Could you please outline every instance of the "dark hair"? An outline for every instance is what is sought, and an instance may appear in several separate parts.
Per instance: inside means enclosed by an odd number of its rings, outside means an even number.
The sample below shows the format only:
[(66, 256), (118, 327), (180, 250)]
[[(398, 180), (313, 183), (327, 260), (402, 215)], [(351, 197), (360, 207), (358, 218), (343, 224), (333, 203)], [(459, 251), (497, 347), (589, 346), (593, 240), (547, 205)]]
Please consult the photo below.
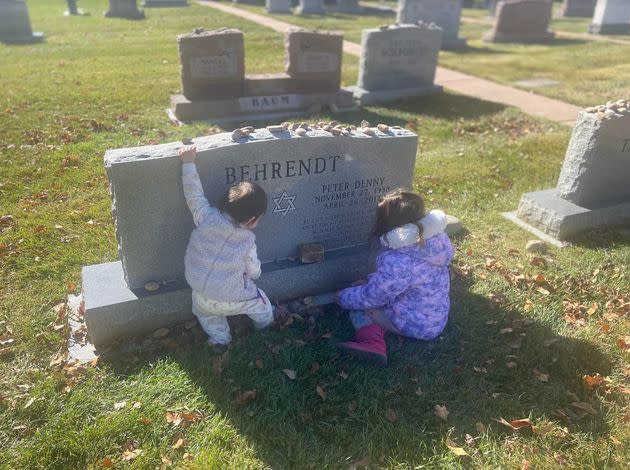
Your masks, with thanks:
[(227, 214), (237, 223), (243, 224), (247, 223), (252, 219), (261, 217), (267, 211), (267, 196), (264, 190), (261, 186), (254, 182), (245, 181), (231, 187), (217, 203), (217, 208), (223, 213)]
[(411, 223), (416, 224), (419, 230), (419, 239), (423, 233), (423, 227), (418, 221), (425, 216), (425, 209), (424, 202), (421, 196), (413, 192), (398, 188), (386, 194), (378, 204), (377, 213), (377, 217), (374, 229), (374, 236), (379, 237), (383, 235), (397, 227)]

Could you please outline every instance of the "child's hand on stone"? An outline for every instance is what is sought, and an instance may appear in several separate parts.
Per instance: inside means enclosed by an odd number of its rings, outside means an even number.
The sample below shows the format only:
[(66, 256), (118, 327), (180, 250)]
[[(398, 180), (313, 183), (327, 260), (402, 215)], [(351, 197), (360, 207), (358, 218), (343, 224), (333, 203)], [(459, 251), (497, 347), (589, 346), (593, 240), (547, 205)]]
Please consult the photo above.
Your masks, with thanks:
[(182, 163), (194, 163), (197, 155), (196, 151), (196, 147), (193, 145), (189, 146), (185, 146), (179, 150), (179, 155), (181, 159)]

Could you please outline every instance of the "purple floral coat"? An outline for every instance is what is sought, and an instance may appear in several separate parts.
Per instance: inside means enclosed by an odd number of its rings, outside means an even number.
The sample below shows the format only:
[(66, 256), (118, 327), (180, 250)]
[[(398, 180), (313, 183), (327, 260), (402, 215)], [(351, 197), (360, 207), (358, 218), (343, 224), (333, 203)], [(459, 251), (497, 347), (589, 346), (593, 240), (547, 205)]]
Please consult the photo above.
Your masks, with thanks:
[(447, 322), (450, 305), (449, 293), (450, 280), (448, 267), (453, 257), (453, 248), (448, 237), (444, 232), (429, 239), (423, 244), (416, 244), (396, 249), (383, 249), (378, 255), (376, 272), (369, 275), (367, 284), (342, 290), (338, 302), (343, 308), (353, 310), (382, 309), (394, 325), (403, 335), (424, 340), (430, 340), (438, 336), (443, 330)]

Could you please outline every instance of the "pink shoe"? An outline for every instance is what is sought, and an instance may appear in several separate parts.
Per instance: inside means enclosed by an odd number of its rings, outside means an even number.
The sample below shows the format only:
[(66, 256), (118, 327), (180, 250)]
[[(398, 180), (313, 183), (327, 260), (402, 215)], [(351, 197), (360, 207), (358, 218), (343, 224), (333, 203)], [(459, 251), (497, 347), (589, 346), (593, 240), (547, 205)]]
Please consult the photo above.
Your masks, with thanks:
[(340, 350), (360, 359), (371, 361), (383, 366), (387, 365), (387, 360), (386, 345), (384, 337), (385, 331), (382, 327), (376, 324), (372, 324), (361, 328), (357, 330), (353, 341), (340, 343), (337, 345)]

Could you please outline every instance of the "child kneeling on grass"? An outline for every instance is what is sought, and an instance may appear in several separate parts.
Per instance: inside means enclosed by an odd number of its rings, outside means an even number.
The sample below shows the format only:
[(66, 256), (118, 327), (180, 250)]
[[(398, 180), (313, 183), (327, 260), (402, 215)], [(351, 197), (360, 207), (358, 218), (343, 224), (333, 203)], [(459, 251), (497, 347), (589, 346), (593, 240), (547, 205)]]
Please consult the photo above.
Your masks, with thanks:
[(426, 217), (423, 199), (415, 193), (397, 189), (387, 194), (378, 205), (374, 234), (382, 247), (377, 257), (376, 272), (370, 274), (366, 283), (339, 291), (337, 303), (342, 307), (351, 310), (350, 317), (356, 331), (353, 341), (338, 344), (341, 350), (359, 358), (371, 360), (383, 365), (387, 363), (385, 331), (417, 339), (430, 340), (438, 336), (443, 330), (447, 322), (450, 305), (449, 293), (450, 283), (448, 267), (453, 257), (453, 248), (448, 237), (444, 231), (447, 225), (446, 216), (442, 211), (431, 211)]
[(251, 318), (256, 328), (261, 329), (273, 322), (272, 306), (265, 293), (258, 289), (253, 281), (261, 276), (261, 267), (257, 255), (253, 230), (267, 208), (267, 195), (257, 183), (243, 182), (231, 187), (214, 208), (207, 201), (196, 168), (196, 147), (190, 146), (181, 149), (183, 191), (196, 227), (192, 232), (185, 255), (185, 277), (192, 290), (193, 312), (209, 337), (208, 344), (229, 344), (232, 338), (226, 316), (244, 314)]

